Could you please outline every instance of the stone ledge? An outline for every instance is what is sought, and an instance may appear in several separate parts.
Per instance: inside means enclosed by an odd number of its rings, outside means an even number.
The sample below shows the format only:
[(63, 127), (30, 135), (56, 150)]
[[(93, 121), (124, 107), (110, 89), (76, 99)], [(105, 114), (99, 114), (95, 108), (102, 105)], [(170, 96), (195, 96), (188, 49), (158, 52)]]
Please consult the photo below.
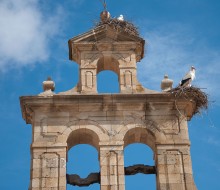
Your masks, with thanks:
[(45, 148), (43, 147), (50, 148), (66, 148), (67, 147), (67, 143), (60, 143), (46, 142), (34, 142), (33, 144), (32, 142), (31, 148)]

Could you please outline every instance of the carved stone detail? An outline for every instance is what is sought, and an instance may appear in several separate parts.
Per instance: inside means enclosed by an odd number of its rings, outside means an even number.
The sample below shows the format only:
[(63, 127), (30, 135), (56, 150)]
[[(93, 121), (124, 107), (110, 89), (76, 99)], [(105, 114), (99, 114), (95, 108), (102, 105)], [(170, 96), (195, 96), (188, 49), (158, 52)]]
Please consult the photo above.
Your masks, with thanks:
[(41, 177), (45, 180), (41, 180), (40, 187), (40, 188), (53, 187), (58, 187), (59, 185), (60, 176), (59, 178), (60, 168), (60, 156), (56, 153), (45, 153), (41, 155)]
[(31, 107), (27, 105), (23, 105), (23, 107), (22, 111), (23, 109), (22, 114), (23, 118), (25, 119), (27, 124), (32, 124), (33, 120), (32, 121), (34, 113), (34, 112)]

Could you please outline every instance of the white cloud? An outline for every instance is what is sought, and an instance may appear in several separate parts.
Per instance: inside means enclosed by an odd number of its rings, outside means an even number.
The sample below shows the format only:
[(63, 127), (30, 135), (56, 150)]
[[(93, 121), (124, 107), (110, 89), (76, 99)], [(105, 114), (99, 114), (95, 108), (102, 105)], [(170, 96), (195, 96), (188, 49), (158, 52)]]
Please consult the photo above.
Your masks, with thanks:
[(60, 16), (62, 10), (58, 7), (54, 14), (46, 17), (40, 8), (38, 0), (1, 0), (0, 3), (0, 66), (0, 70), (7, 70), (8, 68), (17, 67), (21, 66), (34, 64), (35, 62), (39, 62), (47, 60), (49, 56), (49, 40), (53, 37), (59, 32)]
[(144, 37), (147, 41), (148, 45), (146, 46), (147, 52), (144, 59), (138, 65), (138, 70), (139, 80), (143, 83), (145, 87), (153, 89), (160, 90), (160, 83), (163, 78), (164, 74), (168, 74), (170, 78), (174, 80), (174, 86), (178, 85), (179, 82), (184, 75), (190, 68), (193, 64), (197, 68), (195, 81), (193, 83), (197, 86), (201, 88), (207, 88), (205, 89), (211, 96), (211, 100), (215, 100), (219, 101), (218, 99), (220, 95), (220, 86), (218, 82), (220, 74), (220, 52), (215, 49), (211, 49), (207, 44), (196, 39), (194, 34), (189, 30), (186, 30), (187, 26), (176, 26), (175, 24), (166, 28), (162, 26), (153, 30), (146, 32)]
[(218, 146), (220, 146), (220, 141), (216, 139), (213, 137), (209, 136), (206, 140), (205, 138), (204, 141), (211, 145)]

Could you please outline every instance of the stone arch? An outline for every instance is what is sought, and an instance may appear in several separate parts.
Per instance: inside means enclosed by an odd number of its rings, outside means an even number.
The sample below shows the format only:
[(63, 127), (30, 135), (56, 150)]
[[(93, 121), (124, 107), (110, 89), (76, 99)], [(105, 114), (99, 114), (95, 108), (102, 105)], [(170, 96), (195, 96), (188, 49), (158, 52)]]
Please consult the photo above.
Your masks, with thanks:
[(97, 134), (93, 131), (89, 129), (83, 128), (78, 128), (80, 129), (73, 130), (69, 135), (67, 140), (67, 144), (68, 150), (72, 148), (74, 146), (80, 144), (88, 144), (94, 147), (98, 150), (99, 150), (99, 142), (100, 140)]
[(140, 128), (141, 128), (147, 131), (149, 135), (154, 136), (155, 140), (155, 142), (160, 142), (160, 141), (165, 139), (166, 138), (164, 133), (160, 128), (160, 127), (155, 121), (148, 119), (143, 119), (138, 116), (139, 115), (131, 114), (131, 118), (130, 119), (125, 121), (122, 123), (122, 127), (117, 131), (117, 134), (122, 134), (122, 136), (125, 136), (128, 131), (133, 129)]
[(130, 144), (137, 143), (142, 143), (148, 145), (154, 152), (155, 150), (155, 145), (156, 139), (155, 135), (150, 132), (146, 127), (140, 125), (136, 125), (138, 126), (132, 127), (127, 130), (124, 136), (124, 147), (125, 147)]
[(107, 70), (109, 70), (115, 72), (118, 76), (119, 77), (120, 75), (119, 64), (118, 60), (113, 57), (114, 56), (109, 55), (105, 55), (101, 57), (100, 57), (98, 61), (97, 62), (97, 74), (102, 71)]
[[(91, 120), (84, 119), (80, 120), (73, 120), (67, 123), (66, 126), (67, 128), (63, 131), (61, 136), (59, 137), (61, 138), (65, 138), (66, 143), (67, 141), (67, 146), (68, 150), (73, 146), (79, 144), (89, 144), (93, 146), (98, 150), (99, 150), (99, 142), (101, 141), (108, 140), (108, 138), (107, 131), (101, 126), (96, 122)], [(73, 139), (75, 140), (70, 140)]]

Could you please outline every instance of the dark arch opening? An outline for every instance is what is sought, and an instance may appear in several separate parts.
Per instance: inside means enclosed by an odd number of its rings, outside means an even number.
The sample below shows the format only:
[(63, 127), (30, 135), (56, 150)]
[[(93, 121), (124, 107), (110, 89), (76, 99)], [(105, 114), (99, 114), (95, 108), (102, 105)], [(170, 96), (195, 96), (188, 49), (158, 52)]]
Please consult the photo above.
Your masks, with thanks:
[[(125, 167), (131, 166), (139, 164), (154, 166), (155, 165), (154, 158), (154, 154), (151, 148), (144, 144), (140, 143), (132, 143), (134, 144), (129, 144), (124, 150), (124, 157)], [(147, 174), (149, 175), (138, 173), (140, 174), (132, 175), (126, 175), (125, 178), (125, 189), (128, 190), (141, 189), (152, 190), (156, 190), (156, 175), (154, 174)]]
[[(80, 176), (80, 178), (87, 178), (87, 177), (89, 174), (99, 172), (100, 170), (99, 162), (98, 157), (98, 152), (95, 147), (92, 146), (87, 144), (81, 144), (79, 145), (73, 146), (68, 152), (67, 172), (67, 174), (76, 174)], [(67, 184), (67, 190), (96, 190), (100, 189), (100, 184), (96, 183), (95, 183), (88, 186), (82, 186), (82, 187), (70, 185), (71, 184)]]

